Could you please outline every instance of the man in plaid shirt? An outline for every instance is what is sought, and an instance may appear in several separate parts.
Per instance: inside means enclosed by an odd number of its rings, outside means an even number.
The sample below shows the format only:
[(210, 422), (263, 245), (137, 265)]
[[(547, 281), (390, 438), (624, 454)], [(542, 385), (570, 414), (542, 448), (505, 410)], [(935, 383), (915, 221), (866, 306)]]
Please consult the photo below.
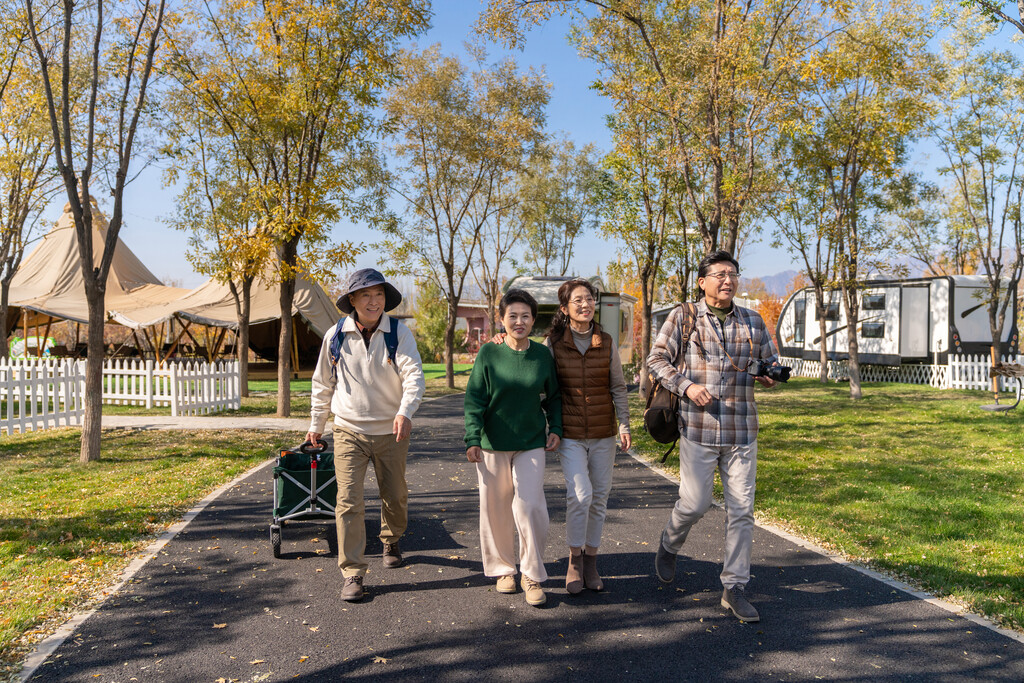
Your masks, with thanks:
[[(665, 584), (674, 581), (676, 558), (691, 528), (711, 506), (715, 468), (720, 471), (727, 515), (726, 546), (721, 579), (724, 589), (721, 603), (743, 622), (759, 622), (759, 614), (744, 595), (749, 578), (755, 489), (758, 421), (753, 388), (754, 380), (769, 388), (777, 383), (768, 377), (753, 377), (748, 370), (760, 358), (777, 365), (778, 352), (761, 316), (755, 312), (732, 304), (739, 281), (738, 263), (728, 251), (718, 250), (704, 258), (698, 268), (698, 285), (705, 296), (695, 304), (696, 319), (688, 326), (689, 310), (682, 305), (673, 310), (659, 332), (648, 359), (648, 369), (662, 385), (680, 397), (680, 416), (683, 422), (680, 441), (680, 493), (661, 537), (655, 560), (657, 574)], [(693, 327), (684, 349), (682, 336), (686, 327)]]

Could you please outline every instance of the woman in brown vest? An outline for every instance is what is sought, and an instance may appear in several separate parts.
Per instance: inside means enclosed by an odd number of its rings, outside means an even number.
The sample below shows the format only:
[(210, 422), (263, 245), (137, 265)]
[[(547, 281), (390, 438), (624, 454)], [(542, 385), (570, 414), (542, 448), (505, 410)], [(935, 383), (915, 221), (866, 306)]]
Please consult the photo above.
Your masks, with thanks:
[(598, 292), (588, 280), (574, 279), (562, 284), (558, 291), (559, 309), (554, 318), (545, 343), (551, 348), (562, 393), (563, 435), (559, 453), (567, 490), (566, 530), (569, 549), (569, 566), (566, 577), (566, 591), (576, 595), (586, 588), (597, 591), (603, 590), (603, 583), (597, 570), (597, 554), (601, 539), (611, 485), (617, 440), (623, 450), (628, 450), (631, 444), (626, 386), (618, 351), (609, 335), (594, 321)]

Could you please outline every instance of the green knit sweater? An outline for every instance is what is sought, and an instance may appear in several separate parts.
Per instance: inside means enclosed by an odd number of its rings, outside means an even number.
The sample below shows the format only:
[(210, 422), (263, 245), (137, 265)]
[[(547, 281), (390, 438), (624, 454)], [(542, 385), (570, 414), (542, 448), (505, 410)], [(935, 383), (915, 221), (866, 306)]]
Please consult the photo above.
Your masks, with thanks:
[(486, 450), (505, 451), (520, 451), (543, 447), (546, 442), (545, 419), (550, 432), (562, 436), (561, 398), (554, 363), (550, 351), (543, 345), (532, 341), (526, 351), (515, 351), (506, 344), (484, 344), (477, 355), (467, 387), (464, 401), (465, 423), (465, 442), (467, 446), (480, 446)]

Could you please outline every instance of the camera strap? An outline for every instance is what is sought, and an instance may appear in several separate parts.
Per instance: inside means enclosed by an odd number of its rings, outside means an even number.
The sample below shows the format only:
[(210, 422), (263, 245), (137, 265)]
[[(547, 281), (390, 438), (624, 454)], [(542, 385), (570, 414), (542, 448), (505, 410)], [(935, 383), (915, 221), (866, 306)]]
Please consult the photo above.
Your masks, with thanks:
[[(737, 366), (734, 360), (728, 351), (727, 341), (725, 337), (725, 332), (724, 325), (722, 325), (722, 342), (723, 350), (734, 370), (741, 373), (747, 371), (738, 367)], [(750, 346), (750, 353), (752, 359), (754, 356), (754, 347), (749, 327), (747, 325), (748, 338), (748, 342)]]

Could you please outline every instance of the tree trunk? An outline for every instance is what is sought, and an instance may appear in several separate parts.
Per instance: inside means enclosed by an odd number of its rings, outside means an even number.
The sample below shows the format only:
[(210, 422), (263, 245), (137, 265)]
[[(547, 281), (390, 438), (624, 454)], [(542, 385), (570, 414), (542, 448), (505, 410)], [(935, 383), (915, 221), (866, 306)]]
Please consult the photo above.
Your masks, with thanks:
[[(1000, 362), (1001, 358), (1001, 342), (1000, 338), (1001, 330), (997, 331), (993, 330), (992, 343), (990, 351), (991, 367), (995, 368), (996, 364)], [(998, 384), (999, 380), (999, 376), (991, 375), (991, 389), (995, 401), (998, 402), (999, 394)]]
[(824, 301), (824, 288), (815, 286), (816, 301), (815, 305), (816, 315), (819, 325), (819, 334), (820, 342), (819, 353), (820, 365), (819, 380), (821, 384), (827, 384), (828, 380), (828, 364), (827, 339), (827, 318), (826, 320), (827, 307)]
[(101, 450), (102, 412), (102, 375), (105, 351), (103, 338), (105, 317), (104, 304), (105, 292), (87, 281), (85, 291), (88, 306), (87, 353), (85, 379), (84, 414), (80, 448), (80, 461), (83, 465), (100, 459)]
[(848, 370), (850, 385), (850, 399), (858, 399), (862, 398), (861, 381), (859, 366), (859, 344), (857, 338), (857, 326), (859, 318), (859, 313), (856, 299), (858, 290), (855, 286), (851, 289), (848, 280), (844, 276), (842, 289), (843, 300), (847, 321), (848, 353)]
[(248, 382), (248, 366), (250, 331), (249, 323), (251, 310), (251, 289), (253, 278), (243, 278), (241, 292), (232, 280), (228, 285), (235, 300), (238, 326), (236, 351), (239, 364), (240, 386), (240, 396), (249, 397)]
[(0, 342), (0, 359), (9, 359), (9, 354), (8, 331), (7, 320), (9, 313), (9, 282), (4, 282), (0, 284), (0, 323), (3, 327)]
[(298, 237), (285, 243), (279, 247), (279, 259), (285, 265), (284, 272), (289, 273), (281, 281), (279, 299), (281, 319), (278, 353), (278, 376), (277, 417), (290, 417), (290, 385), (292, 370), (292, 350), (294, 330), (292, 315), (292, 309), (295, 287), (295, 278), (293, 268), (296, 262)]
[(652, 310), (653, 306), (651, 290), (653, 290), (653, 278), (645, 273), (641, 277), (641, 305), (642, 313), (641, 317), (642, 321), (641, 330), (641, 347), (640, 351), (642, 363), (640, 376), (645, 378), (647, 371), (647, 359), (651, 352), (652, 322)]
[(458, 299), (449, 299), (445, 333), (444, 355), (445, 361), (446, 383), (448, 388), (454, 389), (454, 365), (453, 358), (454, 350), (455, 332), (457, 321), (457, 317)]

